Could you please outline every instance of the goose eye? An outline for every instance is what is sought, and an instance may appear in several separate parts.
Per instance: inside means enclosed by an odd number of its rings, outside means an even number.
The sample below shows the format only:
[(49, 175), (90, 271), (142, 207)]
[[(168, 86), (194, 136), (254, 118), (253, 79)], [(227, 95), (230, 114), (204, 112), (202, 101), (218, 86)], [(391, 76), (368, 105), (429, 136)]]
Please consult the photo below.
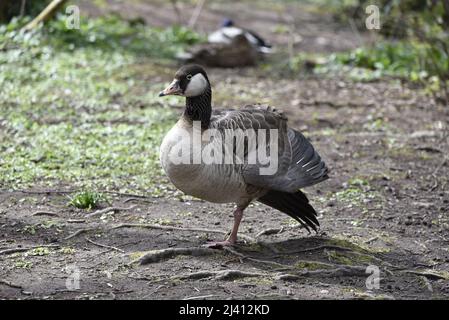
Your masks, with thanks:
[(187, 80), (191, 80), (192, 76), (193, 75), (189, 74), (186, 76)]

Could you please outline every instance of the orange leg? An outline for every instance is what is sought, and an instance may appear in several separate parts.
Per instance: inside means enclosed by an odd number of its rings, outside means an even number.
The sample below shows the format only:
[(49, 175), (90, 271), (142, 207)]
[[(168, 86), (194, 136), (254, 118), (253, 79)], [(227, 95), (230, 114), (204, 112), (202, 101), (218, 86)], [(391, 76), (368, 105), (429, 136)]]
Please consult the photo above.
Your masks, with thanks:
[(218, 242), (215, 242), (207, 244), (207, 247), (214, 248), (220, 248), (224, 246), (230, 246), (235, 244), (237, 240), (237, 235), (240, 223), (242, 219), (244, 209), (237, 207), (233, 214), (234, 216), (234, 224), (230, 235), (227, 240)]
[(237, 235), (240, 223), (242, 219), (243, 215), (243, 209), (237, 207), (233, 214), (234, 216), (234, 223), (233, 228), (229, 237), (227, 240), (228, 241), (232, 244), (235, 244), (237, 240)]

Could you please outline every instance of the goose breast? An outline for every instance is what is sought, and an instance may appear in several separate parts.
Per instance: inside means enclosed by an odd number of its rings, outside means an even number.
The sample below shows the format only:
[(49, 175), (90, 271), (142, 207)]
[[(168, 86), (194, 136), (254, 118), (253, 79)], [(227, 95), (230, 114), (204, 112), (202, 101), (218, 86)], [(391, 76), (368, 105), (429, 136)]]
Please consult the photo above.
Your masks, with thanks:
[(202, 141), (201, 145), (196, 144), (192, 145), (193, 138), (194, 134), (199, 134), (190, 126), (181, 120), (168, 132), (163, 140), (160, 151), (160, 159), (162, 167), (173, 184), (185, 193), (204, 200), (217, 203), (241, 202), (248, 197), (248, 189), (243, 179), (240, 168), (234, 164), (212, 163), (204, 163), (205, 157), (200, 157), (200, 163), (194, 161), (194, 155), (201, 155), (206, 148), (210, 149), (219, 150), (222, 146), (220, 140), (213, 137), (207, 141)]

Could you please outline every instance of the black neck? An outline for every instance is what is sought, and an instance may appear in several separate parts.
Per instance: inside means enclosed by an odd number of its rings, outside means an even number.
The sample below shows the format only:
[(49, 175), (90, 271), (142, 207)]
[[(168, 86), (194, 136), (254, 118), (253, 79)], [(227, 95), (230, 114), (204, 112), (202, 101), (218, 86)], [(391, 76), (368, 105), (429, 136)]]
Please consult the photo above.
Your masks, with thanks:
[(211, 117), (212, 109), (211, 104), (212, 94), (211, 89), (209, 86), (204, 93), (199, 96), (193, 97), (186, 97), (186, 107), (184, 111), (184, 117), (191, 121), (201, 121), (201, 125), (204, 130), (209, 127)]

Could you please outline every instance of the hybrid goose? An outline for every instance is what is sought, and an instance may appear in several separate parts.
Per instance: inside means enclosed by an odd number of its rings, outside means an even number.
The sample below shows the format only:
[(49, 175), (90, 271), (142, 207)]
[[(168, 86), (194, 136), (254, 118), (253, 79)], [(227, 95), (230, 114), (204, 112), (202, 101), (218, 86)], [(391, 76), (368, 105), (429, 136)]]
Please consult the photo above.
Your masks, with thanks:
[[(163, 169), (175, 186), (186, 194), (211, 202), (220, 203), (235, 203), (233, 230), (226, 241), (214, 243), (212, 247), (236, 244), (238, 229), (245, 209), (254, 200), (274, 208), (292, 217), (307, 229), (317, 230), (319, 225), (314, 208), (309, 203), (308, 198), (298, 189), (316, 184), (328, 178), (328, 169), (309, 141), (300, 132), (288, 127), (286, 117), (280, 112), (270, 106), (260, 105), (248, 105), (238, 110), (212, 110), (212, 91), (208, 77), (203, 68), (197, 65), (187, 65), (180, 68), (176, 73), (173, 81), (158, 96), (177, 95), (186, 97), (186, 104), (183, 114), (175, 125), (164, 138), (160, 150), (160, 159)], [(269, 154), (268, 161), (254, 161), (254, 155)], [(225, 140), (230, 133), (232, 140)]]

